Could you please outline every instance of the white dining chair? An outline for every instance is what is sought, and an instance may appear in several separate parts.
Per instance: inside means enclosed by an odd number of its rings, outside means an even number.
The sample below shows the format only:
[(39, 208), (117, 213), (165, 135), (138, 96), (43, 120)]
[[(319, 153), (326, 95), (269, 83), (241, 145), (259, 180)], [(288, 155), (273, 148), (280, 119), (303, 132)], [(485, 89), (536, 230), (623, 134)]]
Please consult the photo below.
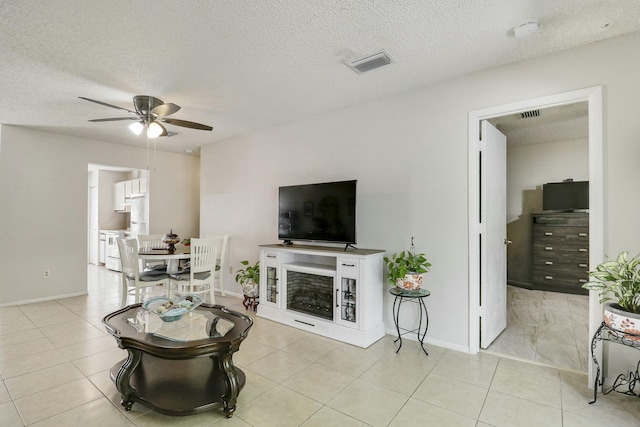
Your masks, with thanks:
[(171, 282), (176, 284), (176, 292), (186, 293), (201, 294), (203, 299), (206, 300), (206, 294), (209, 293), (210, 303), (215, 304), (214, 279), (219, 250), (221, 243), (220, 238), (210, 238), (206, 239), (192, 238), (190, 246), (190, 259), (189, 268), (175, 274), (170, 275)]
[[(148, 250), (162, 248), (166, 248), (167, 244), (162, 241), (163, 235), (161, 234), (155, 234), (151, 235), (137, 235), (139, 250)], [(145, 261), (143, 268), (148, 269), (166, 269), (166, 262), (153, 262)]]
[(221, 295), (225, 297), (225, 285), (224, 281), (228, 265), (229, 243), (229, 234), (224, 234), (222, 235), (207, 235), (206, 238), (219, 239), (219, 245), (218, 258), (216, 263), (216, 267), (214, 275), (214, 288), (217, 282)]
[(171, 285), (169, 275), (165, 272), (157, 270), (140, 271), (138, 252), (138, 244), (136, 239), (132, 238), (130, 239), (117, 239), (118, 246), (122, 265), (122, 296), (121, 307), (125, 307), (128, 295), (133, 295), (135, 304), (141, 302), (140, 291), (162, 285), (168, 297), (171, 298)]

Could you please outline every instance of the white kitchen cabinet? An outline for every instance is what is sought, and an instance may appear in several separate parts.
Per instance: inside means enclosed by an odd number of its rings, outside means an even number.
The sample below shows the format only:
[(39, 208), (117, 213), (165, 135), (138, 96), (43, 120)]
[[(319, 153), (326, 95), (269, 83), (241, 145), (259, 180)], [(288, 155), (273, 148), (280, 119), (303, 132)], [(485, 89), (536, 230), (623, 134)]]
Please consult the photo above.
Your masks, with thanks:
[(132, 185), (133, 181), (131, 180), (126, 180), (128, 181), (124, 181), (124, 194), (125, 200), (129, 199), (131, 198), (132, 190)]
[(99, 235), (99, 263), (104, 265), (106, 262), (106, 235), (104, 232), (100, 232)]
[(143, 194), (147, 193), (147, 186), (148, 188), (147, 177), (117, 182), (114, 185), (114, 211), (121, 212), (130, 212), (130, 206), (132, 195)]
[(114, 183), (113, 190), (113, 207), (114, 211), (121, 212), (125, 212), (127, 208), (125, 201), (125, 181), (121, 181), (123, 182), (118, 182)]
[(143, 194), (147, 193), (148, 189), (147, 191), (148, 184), (147, 186), (147, 178), (145, 177), (143, 177), (138, 179), (139, 193)]
[(350, 249), (346, 251), (339, 248), (318, 246), (295, 245), (289, 246), (275, 244), (260, 246), (261, 275), (260, 280), (260, 303), (257, 315), (275, 321), (331, 338), (362, 347), (367, 347), (384, 336), (383, 309), (383, 260), (384, 250)]

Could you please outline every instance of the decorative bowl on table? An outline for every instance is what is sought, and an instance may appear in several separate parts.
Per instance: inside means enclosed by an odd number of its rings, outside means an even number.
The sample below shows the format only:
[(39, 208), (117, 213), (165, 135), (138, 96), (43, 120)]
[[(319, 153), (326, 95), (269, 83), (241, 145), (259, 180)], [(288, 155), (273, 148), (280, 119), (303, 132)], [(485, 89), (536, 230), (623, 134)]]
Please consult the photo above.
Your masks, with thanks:
[(181, 240), (178, 235), (173, 233), (171, 229), (170, 233), (164, 235), (162, 239), (162, 241), (168, 245), (168, 251), (172, 253), (175, 252), (175, 244), (179, 244)]
[(169, 322), (177, 321), (186, 314), (201, 305), (204, 302), (200, 296), (193, 294), (188, 294), (186, 295), (170, 299), (165, 297), (157, 297), (151, 298), (143, 303), (142, 307), (149, 312), (159, 317), (162, 321)]

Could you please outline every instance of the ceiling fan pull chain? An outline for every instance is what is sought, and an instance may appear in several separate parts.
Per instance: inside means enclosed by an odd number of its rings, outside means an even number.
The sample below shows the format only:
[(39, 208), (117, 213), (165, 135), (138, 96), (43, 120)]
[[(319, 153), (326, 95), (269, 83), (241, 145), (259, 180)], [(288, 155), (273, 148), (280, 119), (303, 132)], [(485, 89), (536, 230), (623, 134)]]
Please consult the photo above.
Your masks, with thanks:
[(146, 139), (147, 143), (147, 162), (147, 171), (151, 170), (150, 169), (149, 156), (149, 149), (150, 147), (149, 142), (149, 138), (147, 135)]

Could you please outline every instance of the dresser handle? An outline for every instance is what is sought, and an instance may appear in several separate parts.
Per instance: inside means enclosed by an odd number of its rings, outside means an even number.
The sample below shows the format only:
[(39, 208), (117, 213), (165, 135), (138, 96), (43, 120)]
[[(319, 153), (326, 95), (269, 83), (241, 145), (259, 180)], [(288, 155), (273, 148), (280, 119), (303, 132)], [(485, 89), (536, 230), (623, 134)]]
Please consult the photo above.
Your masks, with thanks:
[(581, 283), (585, 283), (588, 281), (585, 279), (579, 279), (579, 282)]
[(277, 257), (275, 255), (271, 255), (267, 254), (266, 257), (269, 258), (273, 258), (273, 259)]
[(545, 232), (544, 235), (547, 236), (553, 236), (553, 233), (551, 232)]
[(553, 265), (553, 261), (545, 261), (545, 264), (548, 265)]
[(353, 264), (342, 263), (342, 266), (347, 267), (354, 267), (357, 265)]
[(581, 252), (586, 252), (589, 250), (585, 248), (579, 248), (578, 251)]
[(549, 251), (553, 250), (553, 247), (546, 247), (543, 249)]
[(545, 276), (545, 279), (548, 280), (553, 280), (553, 276)]
[(586, 264), (579, 264), (579, 267), (583, 268), (587, 268), (589, 266)]
[(579, 233), (578, 236), (581, 237), (586, 237), (588, 236), (587, 233)]

